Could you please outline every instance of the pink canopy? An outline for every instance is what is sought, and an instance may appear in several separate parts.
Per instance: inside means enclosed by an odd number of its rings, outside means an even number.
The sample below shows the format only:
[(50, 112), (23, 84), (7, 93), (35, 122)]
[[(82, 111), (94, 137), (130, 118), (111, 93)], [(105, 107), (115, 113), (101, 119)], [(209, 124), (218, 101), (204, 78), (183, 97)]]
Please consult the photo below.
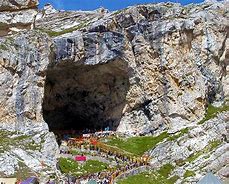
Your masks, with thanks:
[(76, 157), (75, 155), (75, 161), (86, 161), (86, 156), (81, 156), (77, 155)]

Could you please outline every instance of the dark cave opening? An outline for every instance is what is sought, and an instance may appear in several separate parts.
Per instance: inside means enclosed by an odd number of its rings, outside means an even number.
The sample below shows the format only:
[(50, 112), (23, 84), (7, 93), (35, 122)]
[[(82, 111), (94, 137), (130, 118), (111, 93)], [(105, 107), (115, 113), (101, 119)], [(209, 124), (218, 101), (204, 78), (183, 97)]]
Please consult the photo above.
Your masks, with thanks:
[(49, 126), (50, 131), (75, 130), (82, 131), (87, 129), (93, 131), (104, 130), (105, 127), (109, 127), (109, 129), (115, 131), (119, 124), (123, 111), (123, 109), (126, 104), (126, 95), (129, 88), (129, 79), (126, 67), (122, 61), (114, 61), (109, 63), (96, 65), (77, 65), (72, 62), (67, 62), (57, 65), (48, 67), (46, 79), (44, 96), (42, 108), (43, 108), (43, 118)]

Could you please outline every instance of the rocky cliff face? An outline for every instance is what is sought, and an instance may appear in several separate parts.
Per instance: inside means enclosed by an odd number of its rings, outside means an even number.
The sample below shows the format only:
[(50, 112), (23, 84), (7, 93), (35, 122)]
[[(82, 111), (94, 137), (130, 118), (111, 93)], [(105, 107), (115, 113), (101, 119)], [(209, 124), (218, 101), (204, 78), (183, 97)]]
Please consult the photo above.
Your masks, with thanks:
[[(152, 132), (160, 128), (174, 127), (179, 123), (180, 127), (184, 126), (191, 122), (195, 122), (203, 118), (207, 104), (212, 103), (218, 104), (223, 104), (228, 95), (228, 13), (227, 11), (228, 3), (221, 3), (183, 6), (168, 3), (168, 4), (147, 5), (132, 7), (119, 12), (108, 13), (96, 16), (96, 12), (89, 13), (95, 16), (94, 19), (86, 20), (88, 13), (75, 12), (75, 21), (79, 22), (78, 17), (82, 17), (79, 25), (69, 28), (64, 31), (59, 31), (53, 26), (60, 27), (66, 22), (73, 21), (71, 12), (65, 14), (64, 22), (60, 19), (46, 31), (53, 37), (54, 46), (54, 53), (53, 64), (49, 70), (54, 70), (60, 66), (69, 65), (80, 67), (88, 66), (88, 70), (93, 70), (93, 66), (102, 65), (107, 66), (111, 65), (110, 72), (117, 67), (124, 71), (129, 84), (125, 88), (125, 101), (122, 102), (105, 104), (99, 100), (91, 98), (100, 90), (84, 86), (87, 89), (77, 89), (74, 91), (85, 91), (91, 100), (95, 102), (94, 106), (102, 108), (102, 112), (109, 111), (106, 116), (102, 115), (105, 122), (112, 122), (117, 125), (118, 131), (134, 133), (139, 133), (147, 131)], [(45, 15), (37, 20), (35, 24), (38, 29), (45, 30), (46, 26), (46, 20), (51, 21), (57, 12)], [(108, 83), (105, 76), (103, 84), (109, 86), (113, 86)], [(114, 115), (117, 109), (121, 112), (121, 116)], [(99, 116), (100, 112), (96, 112), (95, 116)], [(77, 79), (70, 79), (77, 83)], [(63, 16), (64, 11), (58, 14)], [(104, 93), (102, 98), (107, 99)], [(116, 87), (122, 88), (122, 84)], [(61, 104), (62, 108), (66, 103)], [(119, 66), (119, 62), (124, 66)], [(61, 95), (60, 92), (54, 92)], [(59, 83), (58, 79), (54, 80)], [(123, 89), (118, 92), (122, 93)], [(104, 72), (100, 72), (102, 76)], [(79, 79), (81, 74), (78, 74)]]
[[(0, 151), (0, 176), (10, 176), (15, 175), (21, 178), (38, 173), (40, 175), (55, 174), (56, 166), (56, 157), (58, 153), (58, 146), (56, 142), (54, 134), (49, 132), (48, 127), (43, 120), (41, 103), (43, 98), (45, 78), (45, 72), (49, 63), (50, 48), (51, 42), (50, 38), (45, 34), (34, 31), (29, 31), (32, 27), (33, 22), (37, 13), (36, 7), (39, 1), (5, 1), (0, 1), (0, 22), (0, 35), (5, 37), (0, 38), (0, 93)], [(16, 34), (16, 32), (24, 30), (24, 32)]]
[[(224, 112), (226, 113), (221, 113), (216, 117), (208, 121), (201, 125), (197, 125), (190, 126), (176, 133), (170, 134), (173, 136), (168, 139), (164, 141), (157, 145), (155, 149), (151, 150), (149, 153), (153, 159), (152, 158), (151, 164), (156, 168), (158, 168), (165, 164), (171, 164), (174, 168), (172, 173), (170, 177), (179, 176), (180, 180), (176, 183), (197, 183), (203, 175), (211, 171), (213, 172), (223, 180), (227, 179), (229, 173), (228, 160), (229, 154), (228, 150), (229, 148), (228, 139), (229, 137), (228, 130), (229, 112)], [(190, 175), (186, 174), (188, 173), (193, 173)]]
[(1, 0), (0, 3), (0, 27), (1, 25), (0, 32), (0, 36), (4, 36), (17, 32), (21, 30), (25, 30), (32, 29), (33, 27), (34, 20), (36, 13), (37, 15), (37, 10), (38, 0), (11, 0), (13, 1), (5, 0)]
[[(1, 80), (0, 91), (0, 121), (4, 129), (12, 129), (22, 132), (30, 132), (33, 126), (44, 127), (46, 122), (51, 130), (76, 128), (83, 129), (99, 129), (109, 126), (118, 131), (132, 135), (145, 134), (151, 134), (155, 135), (165, 130), (175, 133), (188, 126), (198, 126), (197, 123), (204, 118), (207, 107), (212, 104), (223, 109), (228, 109), (229, 85), (229, 21), (229, 2), (206, 3), (195, 5), (182, 6), (178, 4), (166, 3), (141, 5), (110, 13), (104, 9), (89, 12), (75, 11), (56, 11), (50, 4), (37, 13), (36, 6), (38, 1), (18, 1), (14, 4), (9, 1), (0, 1), (0, 26), (0, 76)], [(226, 117), (223, 129), (224, 134), (228, 134), (228, 129), (226, 130), (228, 120)], [(50, 136), (46, 128), (36, 128), (40, 131)], [(151, 150), (153, 155), (159, 152)], [(187, 149), (189, 144), (184, 143)], [(208, 128), (201, 131), (208, 131)], [(47, 164), (50, 159), (46, 159)]]

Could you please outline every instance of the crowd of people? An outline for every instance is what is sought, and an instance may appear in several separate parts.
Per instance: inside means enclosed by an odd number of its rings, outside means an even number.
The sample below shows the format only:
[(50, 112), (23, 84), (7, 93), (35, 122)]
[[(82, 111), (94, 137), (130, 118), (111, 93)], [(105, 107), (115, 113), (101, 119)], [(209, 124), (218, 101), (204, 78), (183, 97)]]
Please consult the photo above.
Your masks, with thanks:
[(112, 169), (112, 168), (106, 170), (102, 172), (92, 174), (84, 176), (83, 176), (67, 181), (67, 183), (78, 184), (86, 184), (92, 182), (90, 183), (107, 184), (111, 184), (117, 177), (126, 172), (138, 167), (148, 165), (148, 157), (146, 156), (141, 158), (133, 157), (135, 156), (125, 154), (116, 150), (113, 150), (106, 146), (104, 143), (100, 142), (100, 138), (103, 137), (114, 136), (114, 132), (108, 131), (105, 131), (101, 132), (96, 132), (89, 134), (85, 134), (85, 136), (81, 135), (80, 137), (72, 138), (68, 136), (63, 136), (64, 138), (68, 137), (67, 139), (63, 139), (68, 149), (61, 149), (61, 154), (69, 154), (73, 156), (70, 150), (75, 149), (79, 150), (80, 151), (86, 151), (90, 153), (91, 155), (96, 156), (103, 157), (106, 159), (111, 159), (115, 161), (116, 165), (116, 167)]

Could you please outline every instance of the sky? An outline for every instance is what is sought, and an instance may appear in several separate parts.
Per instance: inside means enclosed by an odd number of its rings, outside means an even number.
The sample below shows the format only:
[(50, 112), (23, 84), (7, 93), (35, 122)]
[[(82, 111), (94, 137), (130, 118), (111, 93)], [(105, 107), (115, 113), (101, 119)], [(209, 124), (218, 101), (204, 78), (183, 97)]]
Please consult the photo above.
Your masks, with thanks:
[[(164, 2), (167, 0), (41, 0), (39, 1), (40, 3), (39, 8), (41, 8), (47, 3), (51, 3), (56, 9), (71, 10), (92, 10), (96, 9), (100, 7), (103, 7), (110, 10), (111, 11), (122, 9), (127, 7), (128, 6), (133, 5), (147, 3)], [(204, 1), (202, 0), (170, 0), (170, 2), (177, 2), (183, 4), (183, 5), (193, 3), (200, 3)]]

